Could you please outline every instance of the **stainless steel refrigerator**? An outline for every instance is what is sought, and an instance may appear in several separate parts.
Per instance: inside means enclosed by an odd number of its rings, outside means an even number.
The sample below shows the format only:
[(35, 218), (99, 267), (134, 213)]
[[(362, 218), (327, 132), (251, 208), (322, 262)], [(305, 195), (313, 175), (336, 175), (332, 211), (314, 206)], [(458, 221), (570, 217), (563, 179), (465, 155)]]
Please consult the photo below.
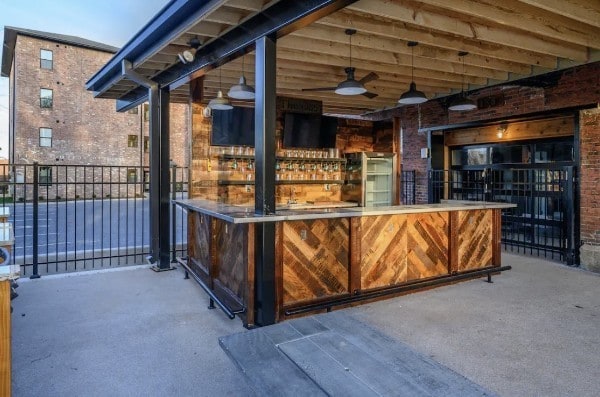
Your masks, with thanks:
[(368, 207), (393, 205), (395, 203), (396, 181), (395, 175), (396, 163), (396, 153), (372, 152), (346, 153), (346, 169), (345, 182), (342, 189), (342, 200), (356, 202), (361, 206)]

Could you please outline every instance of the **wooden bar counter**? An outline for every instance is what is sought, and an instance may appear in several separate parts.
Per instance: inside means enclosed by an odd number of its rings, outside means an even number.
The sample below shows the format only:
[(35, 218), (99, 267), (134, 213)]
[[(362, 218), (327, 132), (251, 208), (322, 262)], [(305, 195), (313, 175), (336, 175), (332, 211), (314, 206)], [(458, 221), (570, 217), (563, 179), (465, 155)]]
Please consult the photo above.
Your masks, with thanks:
[(275, 305), (277, 322), (301, 313), (328, 310), (336, 306), (346, 306), (366, 301), (397, 295), (406, 287), (414, 289), (431, 287), (431, 280), (451, 282), (463, 275), (482, 276), (477, 270), (499, 270), (501, 263), (500, 250), (501, 210), (514, 206), (510, 204), (482, 202), (459, 202), (439, 204), (379, 207), (367, 208), (362, 207), (344, 208), (342, 202), (334, 208), (316, 208), (310, 205), (286, 207), (291, 209), (279, 209), (275, 215), (262, 216), (253, 214), (253, 208), (221, 204), (204, 200), (189, 199), (176, 202), (188, 210), (188, 256), (186, 266), (216, 297), (240, 314), (245, 326), (253, 326), (255, 306), (254, 227), (257, 222), (276, 222), (275, 261)]

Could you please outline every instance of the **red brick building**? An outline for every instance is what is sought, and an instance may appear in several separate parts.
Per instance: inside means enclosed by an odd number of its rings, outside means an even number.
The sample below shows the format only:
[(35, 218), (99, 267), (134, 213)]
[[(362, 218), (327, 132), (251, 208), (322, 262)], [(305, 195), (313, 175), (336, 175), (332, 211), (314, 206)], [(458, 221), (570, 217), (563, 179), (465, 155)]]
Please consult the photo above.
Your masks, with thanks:
[[(77, 37), (10, 27), (4, 27), (5, 40), (2, 61), (2, 76), (10, 78), (9, 87), (9, 162), (18, 164), (38, 162), (42, 164), (74, 164), (131, 166), (148, 165), (147, 145), (148, 137), (148, 126), (143, 106), (126, 113), (116, 113), (114, 101), (93, 98), (93, 94), (85, 90), (85, 82), (103, 65), (111, 58), (118, 49), (104, 44)], [(171, 104), (171, 157), (178, 166), (188, 166), (188, 156), (189, 116), (187, 104)]]

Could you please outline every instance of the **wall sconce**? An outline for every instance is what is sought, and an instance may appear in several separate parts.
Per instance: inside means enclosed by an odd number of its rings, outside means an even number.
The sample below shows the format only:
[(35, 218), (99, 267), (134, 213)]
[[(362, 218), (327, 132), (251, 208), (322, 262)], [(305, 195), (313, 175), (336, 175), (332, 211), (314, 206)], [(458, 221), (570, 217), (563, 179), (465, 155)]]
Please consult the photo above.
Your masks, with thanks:
[(193, 37), (188, 43), (188, 44), (191, 48), (184, 51), (178, 54), (178, 57), (181, 62), (181, 63), (185, 64), (190, 63), (195, 59), (195, 55), (198, 49), (201, 45), (200, 41), (197, 37)]
[(497, 127), (497, 134), (498, 139), (502, 139), (503, 138), (505, 134), (507, 129), (507, 125), (504, 123)]

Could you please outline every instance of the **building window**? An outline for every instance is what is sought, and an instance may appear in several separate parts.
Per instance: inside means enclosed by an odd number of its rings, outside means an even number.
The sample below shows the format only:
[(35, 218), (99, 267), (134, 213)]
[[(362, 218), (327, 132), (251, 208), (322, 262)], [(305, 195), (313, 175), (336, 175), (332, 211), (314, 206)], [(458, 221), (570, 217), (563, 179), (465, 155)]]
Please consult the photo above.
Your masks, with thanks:
[(136, 135), (128, 135), (128, 147), (133, 148), (138, 147), (138, 136)]
[(149, 121), (149, 108), (148, 104), (143, 104), (143, 117), (145, 122)]
[(45, 89), (43, 87), (40, 91), (40, 107), (43, 108), (52, 108), (53, 104), (53, 90), (49, 89)]
[(138, 107), (135, 107), (130, 109), (127, 111), (129, 114), (138, 114)]
[(53, 52), (49, 50), (40, 49), (40, 67), (43, 69), (53, 70)]
[(144, 146), (143, 148), (145, 153), (148, 153), (149, 151), (149, 137), (147, 136), (144, 137), (144, 143), (143, 141)]
[(50, 128), (39, 128), (39, 146), (42, 147), (52, 147), (52, 129)]
[(50, 185), (52, 182), (52, 168), (48, 166), (42, 166), (40, 167), (39, 168), (39, 172), (38, 181), (40, 185)]
[(127, 182), (130, 183), (137, 183), (137, 173), (136, 169), (127, 169)]

